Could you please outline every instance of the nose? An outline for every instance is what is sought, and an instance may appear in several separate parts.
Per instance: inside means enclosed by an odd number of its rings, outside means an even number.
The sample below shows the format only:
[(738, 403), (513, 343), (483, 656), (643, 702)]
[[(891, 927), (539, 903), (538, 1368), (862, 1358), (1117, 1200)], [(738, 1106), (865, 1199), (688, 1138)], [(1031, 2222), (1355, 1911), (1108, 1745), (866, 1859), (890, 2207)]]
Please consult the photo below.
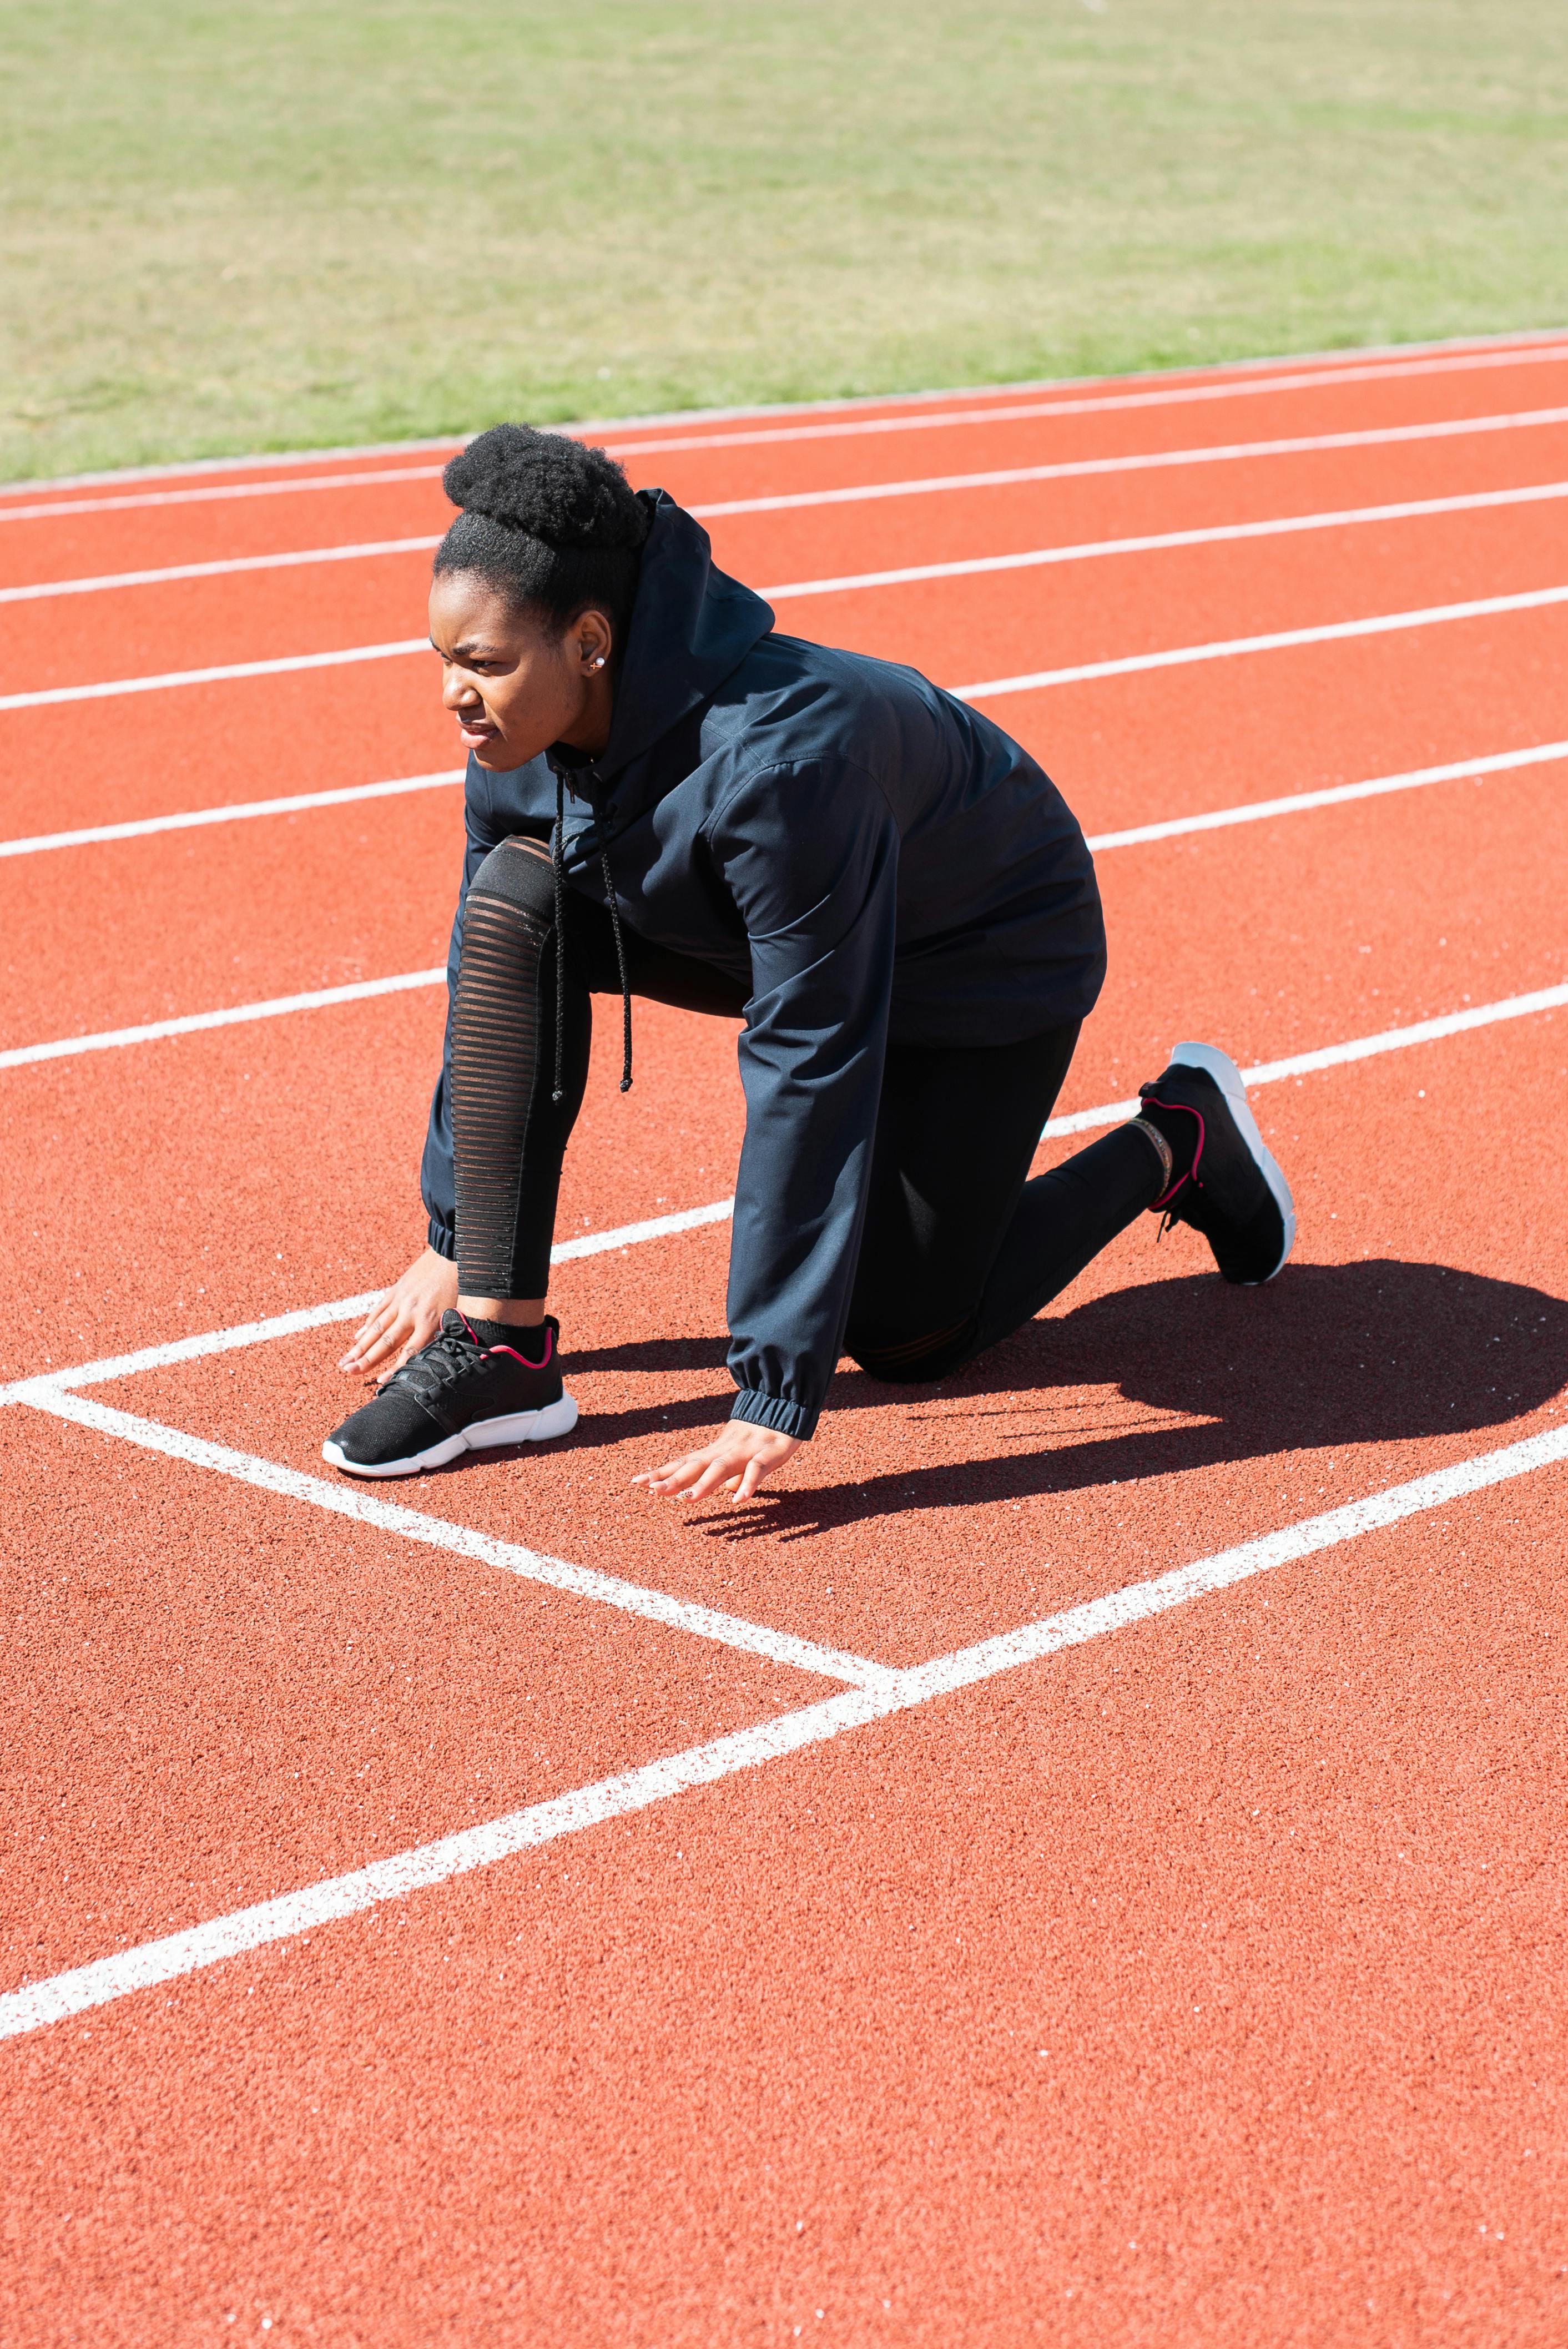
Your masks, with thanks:
[(447, 666), (443, 673), (442, 690), (443, 707), (451, 712), (480, 706), (482, 699), (473, 678), (454, 663)]

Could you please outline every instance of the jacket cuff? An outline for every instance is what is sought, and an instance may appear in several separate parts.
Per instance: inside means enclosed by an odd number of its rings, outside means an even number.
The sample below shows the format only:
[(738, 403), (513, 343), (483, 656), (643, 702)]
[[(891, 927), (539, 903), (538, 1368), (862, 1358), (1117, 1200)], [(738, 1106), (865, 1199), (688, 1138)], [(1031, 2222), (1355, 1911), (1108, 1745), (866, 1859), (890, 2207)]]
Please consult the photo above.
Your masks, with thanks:
[(754, 1391), (743, 1391), (737, 1395), (730, 1418), (767, 1427), (801, 1441), (808, 1440), (814, 1434), (820, 1414), (816, 1410), (808, 1410), (781, 1397), (771, 1396)]
[(457, 1257), (455, 1227), (432, 1216), (428, 1225), (428, 1243), (431, 1249), (447, 1259), (455, 1261)]

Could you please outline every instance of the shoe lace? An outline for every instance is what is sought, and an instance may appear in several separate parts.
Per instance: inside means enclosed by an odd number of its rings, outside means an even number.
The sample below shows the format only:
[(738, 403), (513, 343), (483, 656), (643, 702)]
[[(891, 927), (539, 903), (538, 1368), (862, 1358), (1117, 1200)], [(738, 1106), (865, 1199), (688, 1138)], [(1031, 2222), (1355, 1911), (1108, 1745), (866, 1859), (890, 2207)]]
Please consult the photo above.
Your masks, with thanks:
[(482, 1357), (484, 1350), (466, 1328), (442, 1330), (395, 1374), (391, 1383), (406, 1385), (420, 1401), (436, 1396), (444, 1388), (451, 1386)]

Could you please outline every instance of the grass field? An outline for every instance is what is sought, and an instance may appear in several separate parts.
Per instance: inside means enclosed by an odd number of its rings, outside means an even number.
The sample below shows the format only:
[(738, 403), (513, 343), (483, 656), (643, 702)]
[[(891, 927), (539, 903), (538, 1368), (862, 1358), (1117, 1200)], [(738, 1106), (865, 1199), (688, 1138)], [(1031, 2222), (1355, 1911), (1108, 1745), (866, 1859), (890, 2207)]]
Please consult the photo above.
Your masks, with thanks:
[(0, 130), (7, 150), (0, 474), (17, 477), (183, 456), (463, 430), (504, 414), (549, 419), (1073, 373), (1553, 324), (1568, 317), (1568, 47), (1559, 0), (1000, 0), (985, 11), (921, 0), (855, 6), (614, 0), (475, 10), (436, 0), (341, 0), (334, 6), (68, 0), (47, 13), (6, 6)]

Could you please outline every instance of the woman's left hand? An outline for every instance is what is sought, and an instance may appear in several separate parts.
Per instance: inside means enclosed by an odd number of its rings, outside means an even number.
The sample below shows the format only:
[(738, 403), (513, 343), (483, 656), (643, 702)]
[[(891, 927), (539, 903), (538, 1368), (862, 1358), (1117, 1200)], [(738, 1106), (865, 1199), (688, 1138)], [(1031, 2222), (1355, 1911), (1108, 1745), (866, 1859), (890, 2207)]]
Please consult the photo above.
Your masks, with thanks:
[(755, 1494), (765, 1478), (784, 1464), (799, 1447), (800, 1440), (746, 1421), (731, 1421), (716, 1442), (632, 1479), (656, 1495), (699, 1500), (718, 1494), (732, 1494), (736, 1499), (747, 1499)]

